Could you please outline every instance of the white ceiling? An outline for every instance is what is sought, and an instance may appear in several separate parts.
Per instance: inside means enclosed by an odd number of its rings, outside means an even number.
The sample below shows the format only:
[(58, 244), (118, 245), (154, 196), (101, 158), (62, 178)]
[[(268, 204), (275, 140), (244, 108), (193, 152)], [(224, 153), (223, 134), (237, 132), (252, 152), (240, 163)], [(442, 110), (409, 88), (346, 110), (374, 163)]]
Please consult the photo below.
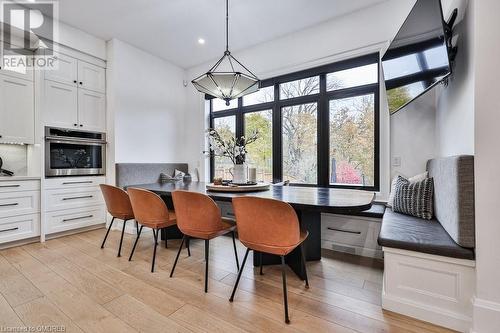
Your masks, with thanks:
[[(225, 45), (225, 0), (59, 0), (59, 17), (61, 21), (106, 40), (117, 38), (178, 65), (184, 68), (188, 68), (216, 58), (222, 55)], [(279, 37), (386, 0), (229, 0), (230, 30), (230, 50), (235, 51)], [(198, 38), (206, 39), (205, 45), (198, 45)]]

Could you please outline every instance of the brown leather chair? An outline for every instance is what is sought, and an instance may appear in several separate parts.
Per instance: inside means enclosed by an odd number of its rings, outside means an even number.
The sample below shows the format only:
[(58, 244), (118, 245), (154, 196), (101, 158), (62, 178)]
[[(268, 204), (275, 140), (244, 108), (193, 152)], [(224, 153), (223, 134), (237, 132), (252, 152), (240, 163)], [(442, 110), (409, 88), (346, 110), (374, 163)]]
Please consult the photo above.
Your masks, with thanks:
[[(161, 229), (170, 227), (176, 224), (176, 216), (174, 212), (169, 211), (164, 201), (156, 193), (142, 189), (132, 188), (128, 188), (127, 191), (129, 195), (136, 221), (141, 225), (138, 232), (134, 245), (129, 258), (129, 261), (131, 261), (138, 241), (144, 226), (152, 229), (155, 243), (152, 261), (151, 272), (154, 272), (155, 259), (156, 255), (156, 250), (158, 243), (158, 235)], [(167, 240), (165, 237), (165, 247), (167, 247)]]
[[(123, 224), (118, 254), (119, 258), (121, 255), (121, 251), (125, 227), (126, 227), (126, 222), (134, 219), (134, 216), (129, 197), (127, 193), (120, 188), (113, 186), (104, 184), (100, 184), (101, 191), (103, 195), (107, 208), (108, 213), (112, 216), (111, 222), (108, 228), (101, 246), (101, 248), (104, 248), (105, 243), (111, 228), (115, 219), (119, 219), (123, 220)], [(138, 225), (136, 220), (136, 227), (138, 231)]]
[(233, 244), (237, 267), (239, 271), (239, 263), (237, 253), (235, 238), (235, 234), (236, 226), (228, 220), (221, 218), (220, 210), (216, 203), (211, 198), (206, 195), (198, 193), (183, 191), (175, 191), (171, 193), (177, 217), (177, 224), (184, 236), (181, 242), (170, 276), (172, 278), (184, 241), (189, 242), (189, 238), (205, 239), (205, 260), (206, 264), (205, 271), (205, 293), (208, 289), (208, 271), (209, 249), (209, 240), (228, 233), (232, 233)]
[(233, 199), (233, 206), (236, 218), (239, 239), (247, 248), (240, 271), (239, 271), (230, 300), (232, 303), (248, 255), (250, 250), (276, 255), (281, 257), (285, 318), (285, 322), (289, 323), (287, 296), (285, 256), (300, 246), (305, 277), (306, 288), (309, 288), (306, 269), (304, 248), (302, 244), (308, 235), (308, 231), (301, 231), (297, 215), (293, 208), (287, 203), (277, 200), (252, 197), (238, 197)]

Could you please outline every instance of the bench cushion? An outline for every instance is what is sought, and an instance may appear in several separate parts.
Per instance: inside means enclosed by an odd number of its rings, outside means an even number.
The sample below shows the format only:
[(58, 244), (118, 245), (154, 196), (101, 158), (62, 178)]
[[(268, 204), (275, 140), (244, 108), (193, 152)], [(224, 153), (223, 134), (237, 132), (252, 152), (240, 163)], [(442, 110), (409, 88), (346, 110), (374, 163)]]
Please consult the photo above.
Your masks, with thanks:
[(461, 247), (453, 240), (440, 223), (436, 220), (426, 220), (393, 212), (391, 209), (387, 209), (383, 217), (381, 229), (378, 239), (378, 243), (382, 246), (420, 252), (425, 253), (449, 257), (474, 260), (475, 255), (472, 249)]
[(386, 209), (386, 208), (385, 204), (379, 203), (374, 203), (371, 207), (370, 209), (360, 212), (352, 214), (349, 215), (351, 215), (368, 217), (377, 218), (382, 218)]
[(435, 216), (455, 242), (464, 247), (475, 248), (475, 228), (474, 205), (474, 157), (464, 155), (433, 159), (428, 161), (427, 166), (429, 177), (433, 177), (434, 183), (434, 212)]
[(121, 187), (132, 185), (154, 183), (159, 181), (161, 172), (173, 176), (176, 169), (186, 173), (188, 172), (188, 164), (182, 163), (117, 163), (115, 167), (116, 175), (116, 186)]

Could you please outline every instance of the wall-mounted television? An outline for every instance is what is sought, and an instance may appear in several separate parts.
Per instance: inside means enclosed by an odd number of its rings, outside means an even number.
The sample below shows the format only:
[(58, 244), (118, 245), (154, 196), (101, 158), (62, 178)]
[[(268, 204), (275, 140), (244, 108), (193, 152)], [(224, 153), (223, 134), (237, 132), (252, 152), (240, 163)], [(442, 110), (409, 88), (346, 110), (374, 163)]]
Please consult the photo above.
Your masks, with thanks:
[(450, 55), (450, 33), (447, 24), (444, 20), (440, 0), (417, 0), (415, 4), (382, 59), (382, 64), (390, 114), (392, 114), (400, 110), (412, 101), (426, 92), (451, 74)]

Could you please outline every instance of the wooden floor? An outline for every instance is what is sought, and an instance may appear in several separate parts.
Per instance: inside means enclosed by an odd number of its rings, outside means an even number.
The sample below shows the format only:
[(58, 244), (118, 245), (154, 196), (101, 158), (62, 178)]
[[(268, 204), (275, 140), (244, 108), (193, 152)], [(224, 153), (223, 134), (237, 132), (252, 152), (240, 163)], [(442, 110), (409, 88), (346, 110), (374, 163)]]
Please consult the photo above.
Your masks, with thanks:
[[(152, 252), (152, 234), (143, 234), (132, 262), (127, 262), (133, 239), (129, 234), (125, 237), (122, 258), (116, 258), (120, 232), (111, 232), (105, 250), (100, 250), (100, 243), (105, 231), (101, 229), (48, 241), (43, 244), (32, 244), (0, 251), (0, 327), (51, 325), (64, 326), (66, 332), (244, 332), (440, 332), (450, 332), (445, 329), (382, 310), (380, 306), (381, 300), (382, 266), (380, 262), (353, 256), (339, 255), (335, 258), (324, 258), (319, 262), (308, 263), (311, 289), (304, 289), (303, 284), (293, 273), (288, 274), (289, 298), (291, 325), (285, 325), (283, 318), (282, 291), (280, 269), (274, 266), (265, 267), (263, 277), (252, 266), (249, 258), (233, 304), (228, 301), (237, 272), (230, 238), (222, 237), (211, 241), (208, 294), (203, 293), (204, 262), (202, 241), (191, 241), (192, 257), (187, 257), (186, 250), (182, 252), (174, 277), (168, 277), (180, 241), (174, 240), (168, 242), (169, 248), (165, 250), (163, 241), (158, 248), (156, 272), (150, 274), (150, 263)], [(239, 254), (242, 261), (245, 249), (239, 245)]]

